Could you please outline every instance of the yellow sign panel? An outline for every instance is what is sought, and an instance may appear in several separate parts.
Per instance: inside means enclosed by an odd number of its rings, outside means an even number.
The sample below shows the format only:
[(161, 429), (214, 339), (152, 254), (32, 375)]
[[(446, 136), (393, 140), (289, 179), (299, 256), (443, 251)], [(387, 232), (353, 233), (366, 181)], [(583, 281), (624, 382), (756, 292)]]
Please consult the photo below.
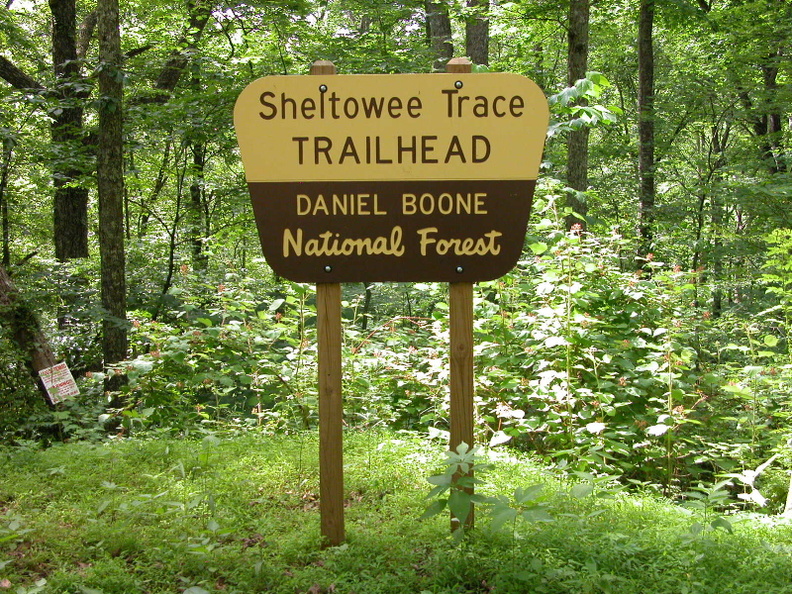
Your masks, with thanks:
[(270, 76), (253, 81), (238, 97), (234, 114), (235, 126), (248, 182), (372, 181), (423, 180), (529, 180), (537, 177), (548, 119), (548, 108), (544, 94), (530, 79), (514, 74), (463, 75), (433, 74), (310, 76)]

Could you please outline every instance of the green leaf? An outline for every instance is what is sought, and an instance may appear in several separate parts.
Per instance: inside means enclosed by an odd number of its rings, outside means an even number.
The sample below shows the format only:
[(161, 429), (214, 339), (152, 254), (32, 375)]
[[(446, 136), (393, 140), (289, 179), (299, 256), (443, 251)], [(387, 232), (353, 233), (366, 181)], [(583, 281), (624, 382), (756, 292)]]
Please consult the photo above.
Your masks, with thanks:
[(457, 446), (456, 451), (460, 456), (464, 456), (470, 449), (470, 447), (467, 443), (463, 441)]
[(763, 339), (764, 344), (769, 347), (776, 347), (779, 341), (778, 337), (777, 337), (773, 335), (766, 335)]
[(448, 502), (448, 506), (454, 517), (458, 519), (463, 525), (469, 516), (472, 504), (470, 495), (464, 491), (456, 490), (451, 493)]
[(533, 523), (538, 522), (553, 522), (554, 520), (553, 516), (549, 514), (546, 510), (538, 507), (534, 508), (528, 509), (522, 512), (521, 516), (525, 521)]
[(544, 253), (548, 250), (548, 245), (543, 242), (530, 243), (528, 247), (534, 255), (540, 255)]
[(723, 390), (730, 393), (743, 398), (751, 398), (753, 394), (751, 389), (747, 387), (730, 384), (722, 386)]
[(442, 475), (435, 475), (427, 478), (427, 480), (430, 484), (447, 487), (451, 485), (453, 477), (449, 474), (444, 474)]
[(654, 436), (661, 436), (665, 434), (669, 430), (670, 426), (663, 424), (658, 424), (650, 427), (646, 430), (647, 434)]
[(588, 71), (585, 76), (595, 84), (602, 87), (606, 87), (610, 86), (610, 82), (602, 73), (595, 71)]
[(594, 485), (587, 483), (581, 483), (573, 486), (570, 490), (570, 495), (577, 499), (582, 499), (591, 495), (594, 491)]
[(711, 527), (714, 529), (720, 528), (726, 530), (728, 533), (733, 534), (733, 527), (729, 521), (722, 517), (718, 517), (711, 522)]
[(440, 485), (433, 488), (425, 498), (427, 499), (431, 499), (443, 493), (449, 489), (449, 486)]
[(492, 436), (490, 440), (490, 447), (493, 448), (500, 445), (506, 443), (511, 440), (511, 435), (508, 435), (502, 431), (496, 431)]
[(419, 517), (419, 520), (427, 519), (439, 514), (445, 509), (447, 503), (447, 499), (442, 499), (435, 501), (429, 505), (425, 512)]
[(499, 504), (490, 510), (490, 521), (489, 528), (494, 531), (499, 531), (506, 523), (514, 521), (518, 514), (518, 510), (515, 509), (504, 504)]
[(542, 484), (536, 484), (525, 488), (519, 487), (515, 489), (514, 496), (515, 502), (519, 504), (523, 504), (536, 499), (543, 489), (544, 485)]

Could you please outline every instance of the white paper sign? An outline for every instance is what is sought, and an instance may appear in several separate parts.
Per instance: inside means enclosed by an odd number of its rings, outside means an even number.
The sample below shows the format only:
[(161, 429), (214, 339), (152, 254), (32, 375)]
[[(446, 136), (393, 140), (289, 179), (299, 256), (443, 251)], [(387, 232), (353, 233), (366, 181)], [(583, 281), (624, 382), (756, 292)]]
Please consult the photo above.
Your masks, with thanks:
[(79, 390), (73, 377), (65, 361), (52, 367), (40, 370), (39, 374), (50, 398), (53, 404), (59, 403), (67, 398), (79, 395)]

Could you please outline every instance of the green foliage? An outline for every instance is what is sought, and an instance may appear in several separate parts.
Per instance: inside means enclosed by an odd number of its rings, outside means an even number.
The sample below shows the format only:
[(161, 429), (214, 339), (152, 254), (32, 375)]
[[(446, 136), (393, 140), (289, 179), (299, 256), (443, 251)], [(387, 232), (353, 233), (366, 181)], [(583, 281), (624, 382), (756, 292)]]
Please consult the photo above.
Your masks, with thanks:
[(168, 322), (153, 321), (143, 311), (133, 322), (134, 347), (142, 353), (111, 371), (125, 374), (129, 381), (123, 390), (125, 405), (120, 412), (125, 427), (130, 431), (152, 425), (184, 430), (199, 422), (242, 419), (251, 426), (260, 425), (286, 430), (311, 426), (314, 397), (307, 387), (313, 379), (309, 374), (315, 361), (315, 348), (310, 348), (306, 334), (307, 301), (311, 296), (307, 287), (294, 284), (285, 285), (280, 297), (263, 302), (244, 286), (245, 281), (228, 275), (226, 282), (240, 282), (240, 286), (225, 284), (199, 287), (191, 294), (176, 286), (168, 295), (180, 301), (175, 311), (170, 312)]
[[(491, 428), (495, 444), (511, 438), (515, 443), (572, 464), (576, 469), (596, 468), (638, 480), (663, 481), (663, 475), (675, 470), (662, 467), (668, 445), (657, 439), (666, 433), (662, 426), (677, 431), (690, 422), (688, 409), (698, 400), (695, 352), (682, 328), (677, 307), (685, 292), (682, 273), (666, 274), (659, 263), (650, 263), (657, 273), (647, 278), (622, 270), (622, 240), (616, 234), (605, 240), (577, 232), (563, 232), (548, 218), (539, 225), (547, 234), (528, 243), (533, 257), (522, 262), (520, 271), (484, 288), (490, 295), (480, 302), (480, 355), (487, 364), (480, 369), (481, 401), (480, 412)], [(636, 461), (637, 448), (644, 461)]]
[(548, 130), (548, 139), (558, 134), (587, 127), (607, 126), (616, 123), (622, 114), (622, 109), (614, 105), (603, 105), (597, 102), (602, 99), (603, 92), (612, 85), (605, 76), (598, 72), (587, 72), (585, 78), (577, 80), (573, 86), (565, 88), (561, 92), (550, 96), (548, 100), (554, 119), (551, 123)]
[(17, 436), (24, 433), (22, 427), (28, 422), (30, 418), (47, 410), (45, 402), (43, 397), (36, 387), (27, 368), (24, 363), (24, 356), (7, 337), (0, 335), (0, 435), (4, 436), (3, 442), (11, 435)]
[[(473, 475), (490, 467), (476, 460), (480, 448), (470, 448), (464, 441), (453, 451), (446, 452), (446, 458), (443, 473), (428, 478), (429, 483), (436, 486), (428, 493), (427, 498), (437, 498), (428, 508), (420, 519), (429, 518), (441, 513), (447, 506), (455, 520), (455, 533), (461, 538), (473, 512), (474, 503), (483, 503), (487, 500), (479, 495), (473, 493), (474, 486), (482, 482)], [(447, 493), (448, 497), (439, 497)]]

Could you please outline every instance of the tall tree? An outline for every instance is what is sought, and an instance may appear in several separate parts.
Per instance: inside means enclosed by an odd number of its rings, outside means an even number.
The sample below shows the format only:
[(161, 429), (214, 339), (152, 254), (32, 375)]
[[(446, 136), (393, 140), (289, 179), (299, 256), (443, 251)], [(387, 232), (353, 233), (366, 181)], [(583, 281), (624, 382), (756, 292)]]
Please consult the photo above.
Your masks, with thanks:
[(86, 164), (82, 101), (87, 93), (88, 86), (82, 75), (76, 35), (76, 5), (74, 0), (49, 0), (52, 21), (51, 46), (53, 68), (55, 79), (53, 87), (49, 90), (40, 82), (19, 68), (7, 58), (0, 56), (0, 77), (17, 89), (34, 91), (47, 95), (56, 101), (49, 114), (51, 118), (52, 162), (54, 193), (53, 211), (55, 255), (60, 260), (88, 257), (88, 190), (81, 178), (91, 167)]
[[(209, 259), (205, 249), (205, 241), (208, 234), (208, 215), (206, 206), (205, 173), (207, 162), (207, 138), (202, 129), (203, 123), (202, 118), (205, 114), (196, 113), (192, 118), (191, 127), (185, 139), (189, 145), (192, 156), (192, 165), (189, 170), (191, 179), (189, 189), (190, 199), (187, 206), (188, 214), (188, 228), (187, 233), (192, 250), (192, 261), (194, 269), (203, 271), (207, 269)], [(193, 62), (192, 67), (192, 74), (189, 85), (192, 92), (198, 97), (202, 91), (200, 64)]]
[(434, 70), (440, 72), (444, 72), (447, 63), (453, 56), (453, 51), (452, 31), (448, 5), (444, 0), (426, 0), (426, 25), (432, 51), (435, 57)]
[(654, 237), (655, 203), (655, 150), (654, 67), (653, 30), (655, 10), (654, 0), (640, 0), (639, 7), (638, 40), (638, 122), (639, 144), (638, 160), (639, 176), (639, 257), (644, 257), (651, 251)]
[(465, 22), (466, 40), (466, 51), (467, 55), (474, 64), (489, 65), (489, 0), (467, 0), (467, 8), (469, 12)]
[(59, 100), (57, 108), (51, 111), (52, 122), (51, 130), (54, 158), (53, 170), (54, 196), (54, 238), (56, 259), (63, 260), (88, 257), (88, 190), (81, 178), (87, 173), (85, 163), (79, 156), (84, 152), (83, 123), (84, 113), (82, 104), (87, 86), (82, 78), (77, 46), (76, 0), (48, 0), (52, 15), (52, 55), (55, 78), (55, 97)]
[(123, 75), (121, 59), (118, 0), (99, 0), (98, 7), (99, 70), (98, 75), (100, 96), (97, 171), (99, 212), (99, 229), (101, 272), (101, 294), (105, 315), (102, 327), (102, 344), (105, 365), (121, 361), (126, 357), (128, 344), (126, 318), (126, 296), (123, 201), (123, 134), (122, 130), (123, 114)]
[[(582, 193), (588, 189), (588, 155), (589, 127), (584, 126), (569, 131), (567, 139), (567, 162), (566, 169), (567, 185), (571, 190), (567, 196), (567, 204), (577, 216), (572, 215), (567, 218), (567, 229), (576, 223), (585, 226), (585, 219), (588, 209)], [(567, 68), (568, 72), (567, 83), (571, 88), (577, 80), (585, 77), (588, 66), (590, 5), (589, 0), (570, 0), (567, 42)]]
[(2, 151), (0, 151), (0, 227), (2, 230), (2, 255), (0, 258), (0, 265), (8, 267), (10, 263), (10, 226), (7, 191), (9, 175), (11, 170), (15, 140), (11, 134), (7, 134), (2, 136)]

